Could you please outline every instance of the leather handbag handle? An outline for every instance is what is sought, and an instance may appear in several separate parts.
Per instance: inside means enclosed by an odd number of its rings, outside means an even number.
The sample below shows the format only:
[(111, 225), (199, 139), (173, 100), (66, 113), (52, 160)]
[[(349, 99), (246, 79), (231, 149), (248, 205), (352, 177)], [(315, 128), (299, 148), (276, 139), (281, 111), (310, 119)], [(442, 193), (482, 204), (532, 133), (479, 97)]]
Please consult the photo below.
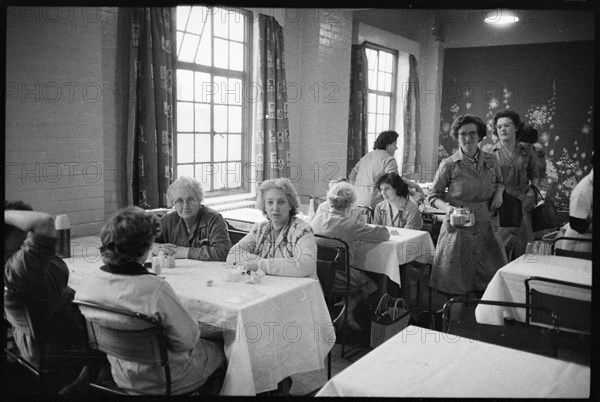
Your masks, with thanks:
[(539, 204), (538, 203), (538, 195), (543, 202), (545, 199), (542, 195), (538, 188), (534, 185), (532, 184), (530, 187), (534, 190), (535, 194), (535, 205)]

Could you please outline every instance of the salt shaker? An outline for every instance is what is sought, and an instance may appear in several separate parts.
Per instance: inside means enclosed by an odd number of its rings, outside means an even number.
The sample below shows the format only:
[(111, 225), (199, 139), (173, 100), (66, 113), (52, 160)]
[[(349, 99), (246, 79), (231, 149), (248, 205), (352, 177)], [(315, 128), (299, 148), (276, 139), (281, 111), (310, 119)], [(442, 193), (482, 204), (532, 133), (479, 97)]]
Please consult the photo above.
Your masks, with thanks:
[(308, 213), (309, 217), (312, 217), (315, 213), (315, 209), (314, 198), (310, 198), (309, 202)]
[(166, 267), (169, 268), (175, 268), (175, 255), (173, 254), (171, 254), (166, 257), (167, 259)]
[(65, 214), (61, 214), (56, 216), (55, 223), (56, 234), (58, 239), (56, 248), (56, 252), (59, 257), (64, 258), (70, 258), (70, 224), (68, 216)]

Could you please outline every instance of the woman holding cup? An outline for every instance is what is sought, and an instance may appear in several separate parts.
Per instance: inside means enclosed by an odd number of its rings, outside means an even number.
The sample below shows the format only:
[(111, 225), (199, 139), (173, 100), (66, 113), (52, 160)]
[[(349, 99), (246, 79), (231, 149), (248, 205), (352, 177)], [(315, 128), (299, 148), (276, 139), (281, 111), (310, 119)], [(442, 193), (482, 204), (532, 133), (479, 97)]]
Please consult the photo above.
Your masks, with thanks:
[[(458, 152), (440, 162), (428, 199), (432, 206), (447, 213), (438, 240), (430, 282), (430, 286), (450, 298), (474, 291), (482, 293), (497, 270), (508, 262), (498, 230), (499, 225), (497, 211), (501, 205), (504, 187), (499, 165), (494, 156), (479, 149), (478, 145), (486, 134), (486, 127), (482, 120), (472, 115), (462, 115), (455, 118), (450, 131), (459, 144)], [(452, 317), (459, 318), (461, 305), (457, 303), (452, 306)], [(451, 218), (456, 225), (451, 225)]]

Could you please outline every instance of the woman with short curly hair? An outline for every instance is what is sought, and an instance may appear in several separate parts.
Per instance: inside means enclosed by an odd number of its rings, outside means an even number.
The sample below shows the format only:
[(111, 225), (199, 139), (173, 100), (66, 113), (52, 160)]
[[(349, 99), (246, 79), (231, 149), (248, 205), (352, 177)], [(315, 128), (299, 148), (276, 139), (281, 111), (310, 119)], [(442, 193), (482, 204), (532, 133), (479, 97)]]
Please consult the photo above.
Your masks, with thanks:
[(315, 239), (311, 227), (301, 219), (296, 216), (300, 204), (296, 190), (290, 180), (285, 177), (264, 181), (259, 188), (256, 206), (267, 217), (266, 221), (256, 223), (247, 235), (232, 247), (227, 257), (227, 261), (237, 263), (252, 271), (262, 270), (268, 275), (295, 277), (309, 277), (317, 279), (316, 268), (316, 248)]

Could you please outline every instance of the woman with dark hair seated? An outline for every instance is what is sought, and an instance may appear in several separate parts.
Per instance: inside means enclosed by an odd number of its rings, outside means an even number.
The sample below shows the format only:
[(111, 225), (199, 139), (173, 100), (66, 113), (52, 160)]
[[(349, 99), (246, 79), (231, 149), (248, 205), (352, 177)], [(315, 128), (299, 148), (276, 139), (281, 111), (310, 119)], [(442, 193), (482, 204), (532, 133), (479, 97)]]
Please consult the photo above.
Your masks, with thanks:
[(382, 194), (384, 200), (375, 206), (373, 223), (379, 225), (390, 226), (409, 229), (420, 230), (423, 224), (421, 213), (417, 205), (409, 199), (409, 186), (396, 172), (387, 173), (380, 177), (376, 183), (376, 186)]
[[(423, 225), (421, 212), (416, 204), (409, 199), (409, 185), (396, 173), (386, 173), (375, 183), (383, 196), (384, 200), (375, 207), (373, 223), (386, 226), (417, 230), (421, 229)], [(417, 286), (418, 279), (424, 271), (424, 265), (415, 261), (400, 265), (401, 296), (408, 302), (411, 302), (411, 288)]]
[[(160, 319), (168, 338), (168, 350), (173, 394), (191, 393), (203, 385), (211, 374), (224, 366), (225, 362), (222, 340), (217, 341), (200, 338), (201, 334), (197, 322), (183, 305), (171, 286), (163, 279), (148, 271), (143, 265), (151, 250), (156, 232), (157, 222), (155, 216), (137, 207), (127, 207), (116, 213), (103, 227), (101, 233), (101, 254), (104, 265), (85, 278), (84, 286), (78, 294), (78, 299), (102, 305), (140, 313)], [(162, 367), (128, 361), (108, 356), (114, 380), (118, 387), (130, 394), (164, 394), (166, 386)], [(112, 321), (105, 316), (82, 307), (82, 312), (88, 320), (108, 324)]]
[[(494, 156), (479, 149), (478, 144), (486, 136), (486, 126), (481, 119), (472, 115), (461, 115), (456, 118), (451, 127), (451, 133), (458, 142), (459, 148), (457, 152), (441, 161), (433, 181), (432, 188), (428, 196), (429, 202), (434, 207), (447, 213), (441, 228), (431, 273), (430, 286), (451, 298), (471, 292), (483, 293), (496, 271), (508, 262), (498, 230), (498, 215), (496, 210), (501, 206), (504, 187), (499, 164)], [(468, 208), (475, 216), (474, 224), (470, 227), (458, 228), (450, 225), (450, 215), (455, 208)], [(461, 304), (453, 304), (452, 317), (460, 317)]]
[[(358, 331), (363, 330), (355, 319), (352, 313), (361, 300), (366, 299), (369, 295), (377, 290), (377, 286), (365, 273), (354, 268), (354, 247), (355, 241), (360, 240), (376, 243), (388, 240), (391, 235), (385, 227), (369, 225), (350, 216), (349, 211), (356, 198), (353, 187), (349, 183), (341, 182), (334, 185), (328, 192), (327, 197), (331, 210), (327, 212), (316, 213), (309, 221), (315, 233), (340, 238), (348, 244), (350, 257), (350, 295), (348, 303), (348, 325), (353, 330)], [(338, 270), (335, 277), (334, 289), (340, 292), (345, 291), (346, 287), (345, 274)]]

